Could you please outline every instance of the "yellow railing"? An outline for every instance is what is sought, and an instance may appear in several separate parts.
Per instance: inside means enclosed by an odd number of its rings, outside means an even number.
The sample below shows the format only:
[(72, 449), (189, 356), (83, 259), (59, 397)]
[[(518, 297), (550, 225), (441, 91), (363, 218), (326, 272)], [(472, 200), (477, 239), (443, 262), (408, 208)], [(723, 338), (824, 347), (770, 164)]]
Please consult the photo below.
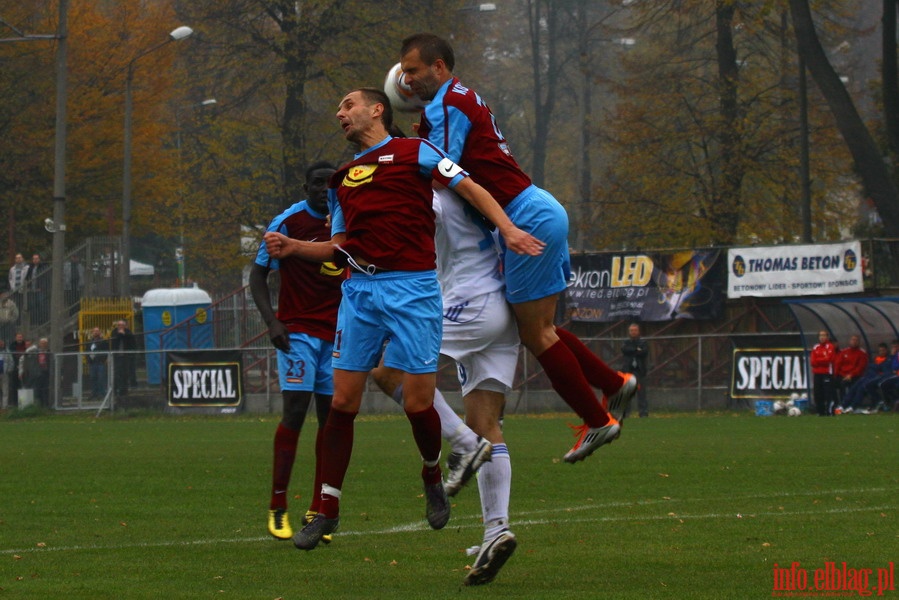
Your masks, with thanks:
[(129, 330), (135, 330), (133, 302), (128, 298), (103, 297), (91, 298), (86, 297), (81, 300), (79, 316), (78, 338), (86, 342), (90, 337), (90, 333), (94, 327), (99, 327), (104, 338), (108, 338), (115, 322), (123, 319), (127, 322)]

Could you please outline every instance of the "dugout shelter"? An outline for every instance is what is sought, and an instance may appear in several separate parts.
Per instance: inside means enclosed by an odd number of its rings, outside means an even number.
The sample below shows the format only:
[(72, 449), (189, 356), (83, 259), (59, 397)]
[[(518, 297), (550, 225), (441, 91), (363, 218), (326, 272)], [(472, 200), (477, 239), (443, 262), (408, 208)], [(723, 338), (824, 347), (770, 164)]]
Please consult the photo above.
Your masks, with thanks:
[(807, 351), (814, 347), (817, 342), (818, 332), (824, 330), (828, 332), (831, 339), (839, 342), (841, 347), (847, 346), (850, 336), (858, 334), (861, 338), (861, 345), (872, 357), (876, 352), (877, 345), (881, 343), (889, 344), (895, 339), (899, 339), (899, 297), (878, 297), (872, 298), (802, 299), (793, 299), (785, 300), (800, 327), (802, 340)]

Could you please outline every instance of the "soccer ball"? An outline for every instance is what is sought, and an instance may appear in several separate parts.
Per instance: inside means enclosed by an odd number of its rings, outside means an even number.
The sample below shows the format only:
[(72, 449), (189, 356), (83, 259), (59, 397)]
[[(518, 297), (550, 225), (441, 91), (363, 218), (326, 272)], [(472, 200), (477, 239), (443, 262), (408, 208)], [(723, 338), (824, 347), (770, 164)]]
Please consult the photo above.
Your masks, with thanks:
[(390, 101), (393, 109), (402, 112), (418, 112), (430, 102), (423, 100), (416, 95), (409, 86), (403, 82), (403, 73), (401, 69), (401, 64), (397, 62), (389, 71), (385, 80), (384, 86), (384, 90)]
[(793, 416), (793, 417), (801, 415), (801, 411), (798, 407), (794, 406), (793, 406), (788, 409), (788, 416)]
[(775, 414), (782, 414), (786, 412), (787, 408), (785, 404), (782, 400), (778, 400), (774, 402), (773, 408)]

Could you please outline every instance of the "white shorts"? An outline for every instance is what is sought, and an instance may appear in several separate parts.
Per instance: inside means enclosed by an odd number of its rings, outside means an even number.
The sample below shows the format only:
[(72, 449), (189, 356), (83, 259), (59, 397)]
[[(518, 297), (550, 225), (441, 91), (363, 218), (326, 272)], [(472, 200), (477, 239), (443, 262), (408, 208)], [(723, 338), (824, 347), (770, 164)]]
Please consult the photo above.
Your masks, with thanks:
[(477, 388), (506, 393), (512, 388), (517, 368), (520, 342), (514, 317), (502, 291), (496, 291), (453, 306), (444, 305), (443, 338), (440, 352), (456, 361), (460, 385), (465, 396)]

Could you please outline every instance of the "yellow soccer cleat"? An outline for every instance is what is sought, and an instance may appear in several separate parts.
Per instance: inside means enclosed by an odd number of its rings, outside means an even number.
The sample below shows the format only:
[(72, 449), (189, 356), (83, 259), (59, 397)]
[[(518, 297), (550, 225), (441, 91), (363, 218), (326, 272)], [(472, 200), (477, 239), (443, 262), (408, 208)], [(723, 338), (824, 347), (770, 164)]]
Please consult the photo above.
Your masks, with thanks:
[(268, 530), (271, 535), (277, 539), (282, 540), (287, 540), (291, 539), (293, 535), (293, 531), (290, 525), (286, 509), (275, 509), (268, 511)]

